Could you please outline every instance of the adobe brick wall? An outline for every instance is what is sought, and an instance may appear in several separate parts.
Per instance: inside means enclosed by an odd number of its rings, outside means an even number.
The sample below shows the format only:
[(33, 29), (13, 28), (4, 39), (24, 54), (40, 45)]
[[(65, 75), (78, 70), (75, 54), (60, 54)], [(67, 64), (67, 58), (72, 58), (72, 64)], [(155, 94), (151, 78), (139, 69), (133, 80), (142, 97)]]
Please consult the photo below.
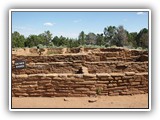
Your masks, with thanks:
[[(117, 95), (126, 95), (141, 94), (148, 93), (148, 52), (146, 51), (132, 50), (120, 48), (93, 49), (88, 48), (82, 49), (75, 48), (71, 50), (67, 49), (65, 53), (61, 52), (62, 49), (57, 49), (60, 53), (53, 55), (46, 55), (42, 56), (32, 55), (20, 55), (12, 54), (12, 96), (19, 97), (23, 96), (24, 97), (75, 97), (105, 95), (110, 95), (108, 96)], [(14, 62), (17, 60), (26, 60), (26, 69), (15, 69)], [(89, 71), (85, 73), (78, 73), (77, 71), (82, 67)], [(55, 50), (48, 49), (52, 52), (57, 50)]]

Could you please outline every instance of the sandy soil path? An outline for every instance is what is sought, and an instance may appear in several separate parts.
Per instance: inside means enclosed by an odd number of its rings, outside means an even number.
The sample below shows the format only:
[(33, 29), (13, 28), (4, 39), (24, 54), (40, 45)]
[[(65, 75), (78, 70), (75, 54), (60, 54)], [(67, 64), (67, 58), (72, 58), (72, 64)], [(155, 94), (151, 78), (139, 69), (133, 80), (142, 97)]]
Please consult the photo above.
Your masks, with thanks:
[[(148, 94), (142, 94), (142, 95), (124, 96), (102, 96), (94, 98), (92, 97), (57, 97), (51, 98), (43, 97), (25, 97), (21, 98), (15, 97), (12, 98), (12, 108), (148, 108)], [(90, 100), (92, 101), (89, 101)]]

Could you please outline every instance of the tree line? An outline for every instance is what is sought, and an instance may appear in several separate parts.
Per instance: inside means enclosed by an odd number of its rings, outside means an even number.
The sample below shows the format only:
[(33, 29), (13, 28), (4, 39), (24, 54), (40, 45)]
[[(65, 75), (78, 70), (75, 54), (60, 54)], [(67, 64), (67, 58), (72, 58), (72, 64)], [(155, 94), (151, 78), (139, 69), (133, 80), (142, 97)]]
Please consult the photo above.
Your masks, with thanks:
[(87, 45), (110, 47), (115, 46), (120, 47), (137, 48), (148, 49), (149, 33), (148, 29), (144, 28), (139, 31), (141, 32), (129, 32), (126, 30), (125, 30), (123, 26), (117, 26), (119, 27), (111, 26), (107, 26), (109, 27), (105, 27), (102, 33), (94, 34), (96, 33), (91, 32), (87, 34), (83, 31), (80, 32), (78, 38), (78, 39), (71, 38), (65, 37), (61, 35), (60, 37), (57, 36), (53, 37), (53, 35), (49, 30), (42, 33), (38, 35), (29, 35), (29, 36), (25, 38), (24, 35), (20, 34), (19, 32), (15, 31), (12, 34), (12, 48), (16, 48), (18, 47), (22, 48), (25, 47), (29, 47), (29, 48), (38, 46), (49, 47), (70, 47), (68, 48), (83, 46), (89, 46)]

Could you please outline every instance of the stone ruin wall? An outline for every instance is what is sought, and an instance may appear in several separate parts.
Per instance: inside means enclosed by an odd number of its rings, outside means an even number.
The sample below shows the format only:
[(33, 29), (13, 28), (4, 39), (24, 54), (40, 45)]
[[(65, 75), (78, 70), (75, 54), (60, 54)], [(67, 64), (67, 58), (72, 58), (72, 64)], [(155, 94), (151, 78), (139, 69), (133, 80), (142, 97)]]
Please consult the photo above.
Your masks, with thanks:
[[(63, 49), (48, 49), (49, 52), (55, 54), (44, 55), (40, 56), (35, 54), (36, 55), (30, 54), (19, 55), (15, 53), (12, 56), (12, 96), (15, 97), (82, 97), (89, 96), (106, 95), (110, 96), (119, 95), (124, 95), (143, 94), (148, 93), (148, 85), (149, 81), (148, 76), (148, 51), (131, 50), (127, 49), (119, 48), (93, 49), (88, 48), (83, 49), (79, 48), (72, 49), (68, 49), (64, 51)], [(22, 60), (26, 61), (26, 69), (15, 69), (14, 62), (17, 60)]]

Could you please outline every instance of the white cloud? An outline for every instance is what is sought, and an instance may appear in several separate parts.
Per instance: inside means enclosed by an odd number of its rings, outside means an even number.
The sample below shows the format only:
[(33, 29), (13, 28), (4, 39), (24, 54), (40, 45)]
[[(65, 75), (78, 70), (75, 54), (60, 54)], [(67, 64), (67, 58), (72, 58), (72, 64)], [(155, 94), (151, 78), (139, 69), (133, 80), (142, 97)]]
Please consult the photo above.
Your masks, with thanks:
[(77, 19), (79, 20), (75, 20), (72, 22), (77, 23), (78, 23), (82, 21), (81, 19)]
[(47, 22), (43, 24), (45, 25), (43, 26), (52, 26), (56, 23)]
[(139, 15), (143, 15), (145, 13), (143, 12), (138, 12), (135, 14)]

